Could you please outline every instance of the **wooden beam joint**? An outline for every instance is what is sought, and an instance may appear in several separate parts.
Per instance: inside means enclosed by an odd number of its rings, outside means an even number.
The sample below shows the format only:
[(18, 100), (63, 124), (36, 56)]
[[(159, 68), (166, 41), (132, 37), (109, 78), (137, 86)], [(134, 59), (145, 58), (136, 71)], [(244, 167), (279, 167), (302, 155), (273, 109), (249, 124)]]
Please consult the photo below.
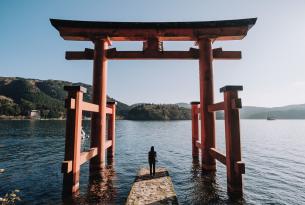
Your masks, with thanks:
[(212, 104), (208, 106), (208, 110), (209, 112), (213, 112), (221, 110), (224, 110), (224, 102), (220, 102), (218, 103)]
[(68, 60), (93, 60), (94, 55), (94, 51), (93, 49), (85, 48), (85, 50), (83, 51), (67, 51), (65, 55), (65, 59)]
[(105, 149), (107, 149), (112, 146), (112, 140), (106, 140), (105, 145)]
[(72, 160), (68, 160), (70, 161), (64, 161), (62, 162), (61, 171), (63, 173), (68, 173), (72, 171)]
[(223, 51), (222, 48), (216, 48), (214, 49), (213, 50), (213, 58), (219, 60), (240, 60), (242, 58), (241, 51)]
[[(80, 153), (80, 165), (84, 164), (86, 162), (92, 158), (96, 156), (97, 156), (97, 148), (95, 147), (96, 148), (91, 148), (87, 151), (83, 152)], [(69, 161), (64, 161), (62, 162), (61, 171), (63, 173), (69, 173), (71, 172), (73, 168), (72, 166), (73, 162), (72, 160), (67, 160)]]
[(80, 157), (80, 165), (84, 164), (86, 162), (92, 158), (98, 155), (97, 154), (98, 149), (95, 147), (96, 148), (91, 148), (87, 151), (83, 152), (81, 152)]
[(99, 112), (99, 106), (95, 104), (86, 102), (83, 101), (81, 104), (82, 108), (84, 111), (95, 112)]
[[(82, 101), (81, 103), (80, 101), (80, 107), (81, 107), (83, 111), (95, 112), (99, 112), (99, 106), (95, 104)], [(67, 109), (71, 109), (71, 110), (75, 109), (76, 105), (76, 102), (74, 98), (69, 98), (71, 99), (66, 99), (65, 102), (65, 108)]]
[(144, 41), (143, 42), (143, 51), (163, 51), (163, 42), (159, 40), (159, 39), (155, 37), (156, 38), (149, 38), (148, 40)]
[(223, 154), (217, 151), (216, 148), (210, 148), (209, 152), (211, 156), (215, 159), (219, 161), (223, 164), (226, 165), (226, 156)]
[(241, 161), (237, 161), (234, 166), (235, 172), (238, 174), (245, 174), (245, 163)]
[(240, 98), (235, 98), (237, 99), (232, 99), (231, 103), (232, 109), (241, 109), (242, 107), (242, 102)]
[(75, 109), (75, 99), (73, 98), (68, 98), (66, 99), (65, 100), (65, 108), (68, 109)]
[(189, 51), (161, 51), (157, 50), (147, 49), (143, 51), (117, 51), (116, 48), (111, 48), (113, 49), (108, 49), (107, 52), (106, 57), (111, 60), (111, 59), (116, 60), (138, 60), (143, 59), (141, 60), (146, 60), (161, 59), (159, 60), (166, 59), (178, 59), (176, 60), (182, 59), (180, 60), (187, 59), (198, 59), (199, 56), (198, 49), (191, 48)]
[(111, 108), (107, 106), (106, 109), (106, 113), (108, 114), (112, 114), (113, 112), (112, 108)]

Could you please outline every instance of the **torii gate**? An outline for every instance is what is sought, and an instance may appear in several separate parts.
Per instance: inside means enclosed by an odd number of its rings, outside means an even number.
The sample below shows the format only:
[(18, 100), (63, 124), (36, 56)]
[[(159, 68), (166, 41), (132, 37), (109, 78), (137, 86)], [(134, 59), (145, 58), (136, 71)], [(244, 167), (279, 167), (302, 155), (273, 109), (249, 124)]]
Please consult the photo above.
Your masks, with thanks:
[[(242, 196), (242, 177), (245, 167), (241, 159), (239, 124), (239, 112), (237, 108), (241, 108), (241, 101), (237, 96), (237, 91), (242, 90), (242, 86), (226, 86), (221, 89), (224, 94), (224, 102), (214, 104), (212, 59), (232, 60), (241, 58), (241, 51), (224, 51), (220, 48), (212, 49), (212, 43), (216, 41), (229, 40), (240, 40), (244, 38), (249, 30), (256, 22), (256, 18), (247, 19), (200, 22), (102, 22), (50, 19), (51, 23), (59, 32), (61, 37), (66, 40), (89, 41), (94, 42), (94, 49), (86, 49), (82, 51), (67, 51), (66, 60), (93, 60), (93, 103), (83, 102), (82, 97), (85, 89), (79, 86), (65, 87), (69, 94), (66, 102), (67, 112), (65, 159), (62, 168), (64, 175), (64, 192), (71, 194), (79, 190), (79, 175), (80, 165), (90, 159), (90, 172), (92, 173), (104, 167), (107, 148), (110, 148), (108, 155), (114, 157), (115, 127), (115, 103), (107, 104), (107, 60), (170, 59), (182, 60), (187, 59), (199, 60), (200, 102), (192, 102), (192, 141), (193, 157), (197, 158), (201, 149), (201, 162), (203, 170), (212, 171), (216, 169), (215, 158), (227, 166), (227, 185), (229, 194)], [(225, 110), (226, 156), (217, 151), (215, 147), (215, 114), (216, 110)], [(92, 116), (91, 137), (91, 147), (89, 151), (80, 153), (80, 143), (82, 110), (94, 112)], [(164, 51), (163, 46), (163, 41), (195, 41), (200, 49), (191, 48), (187, 51)], [(108, 49), (112, 41), (143, 41), (143, 51), (118, 51), (114, 48)], [(106, 118), (107, 113), (111, 115), (108, 125), (108, 138), (106, 138), (107, 123)], [(198, 116), (201, 116), (200, 125), (200, 134), (198, 127), (199, 120)]]

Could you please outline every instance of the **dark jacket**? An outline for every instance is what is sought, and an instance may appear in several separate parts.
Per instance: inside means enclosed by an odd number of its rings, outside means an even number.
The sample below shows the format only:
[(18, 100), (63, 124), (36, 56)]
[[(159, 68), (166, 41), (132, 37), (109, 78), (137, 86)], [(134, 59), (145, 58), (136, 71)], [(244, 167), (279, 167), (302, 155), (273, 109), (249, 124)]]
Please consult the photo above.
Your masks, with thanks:
[(156, 159), (156, 155), (157, 155), (155, 151), (150, 151), (148, 154), (148, 159), (149, 163), (155, 163)]

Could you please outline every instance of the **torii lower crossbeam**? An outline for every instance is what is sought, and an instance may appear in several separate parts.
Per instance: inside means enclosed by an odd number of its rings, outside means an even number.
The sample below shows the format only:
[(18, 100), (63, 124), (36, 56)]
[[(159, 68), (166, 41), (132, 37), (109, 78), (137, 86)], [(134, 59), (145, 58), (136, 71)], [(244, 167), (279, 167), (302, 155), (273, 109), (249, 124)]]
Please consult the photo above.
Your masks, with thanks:
[[(107, 59), (112, 60), (168, 60), (172, 59), (177, 60), (194, 60), (199, 59), (199, 49), (192, 48), (188, 51), (118, 51), (114, 48), (106, 50), (106, 55)], [(241, 51), (224, 51), (220, 48), (215, 48), (217, 49), (213, 49), (213, 58), (217, 60), (237, 60), (241, 59)], [(84, 51), (66, 51), (66, 60), (93, 60), (94, 54), (94, 50), (86, 48)]]

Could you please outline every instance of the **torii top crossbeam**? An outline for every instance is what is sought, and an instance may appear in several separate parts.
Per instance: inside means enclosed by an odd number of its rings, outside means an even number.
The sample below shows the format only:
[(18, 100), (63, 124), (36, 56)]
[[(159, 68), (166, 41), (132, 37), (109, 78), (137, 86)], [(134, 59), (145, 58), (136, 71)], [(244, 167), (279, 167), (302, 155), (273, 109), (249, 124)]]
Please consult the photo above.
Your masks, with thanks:
[[(143, 41), (143, 51), (118, 51), (114, 48), (106, 50), (106, 55), (107, 59), (123, 60), (148, 59), (199, 59), (199, 50), (191, 48), (189, 51), (163, 51), (163, 41), (197, 41), (200, 39), (209, 39), (213, 42), (217, 40), (239, 40), (245, 37), (248, 31), (256, 22), (257, 18), (249, 18), (249, 19), (215, 21), (197, 22), (106, 22), (65, 20), (51, 19), (51, 23), (59, 32), (62, 37), (66, 40), (96, 41), (102, 39), (108, 42), (108, 46), (113, 41)], [(85, 49), (85, 51), (80, 51), (66, 52), (66, 60), (93, 60), (94, 51), (91, 49)], [(213, 49), (213, 59), (241, 59), (241, 52), (237, 51), (223, 51), (220, 49)]]
[(215, 21), (185, 22), (107, 22), (85, 21), (51, 19), (51, 24), (59, 31), (61, 36), (66, 40), (81, 40), (86, 41), (98, 37), (107, 37), (112, 41), (144, 41), (150, 38), (157, 38), (161, 41), (196, 41), (199, 37), (212, 38), (216, 40), (240, 40), (246, 35), (248, 31), (255, 23), (257, 19), (255, 18), (250, 18), (248, 19)]

